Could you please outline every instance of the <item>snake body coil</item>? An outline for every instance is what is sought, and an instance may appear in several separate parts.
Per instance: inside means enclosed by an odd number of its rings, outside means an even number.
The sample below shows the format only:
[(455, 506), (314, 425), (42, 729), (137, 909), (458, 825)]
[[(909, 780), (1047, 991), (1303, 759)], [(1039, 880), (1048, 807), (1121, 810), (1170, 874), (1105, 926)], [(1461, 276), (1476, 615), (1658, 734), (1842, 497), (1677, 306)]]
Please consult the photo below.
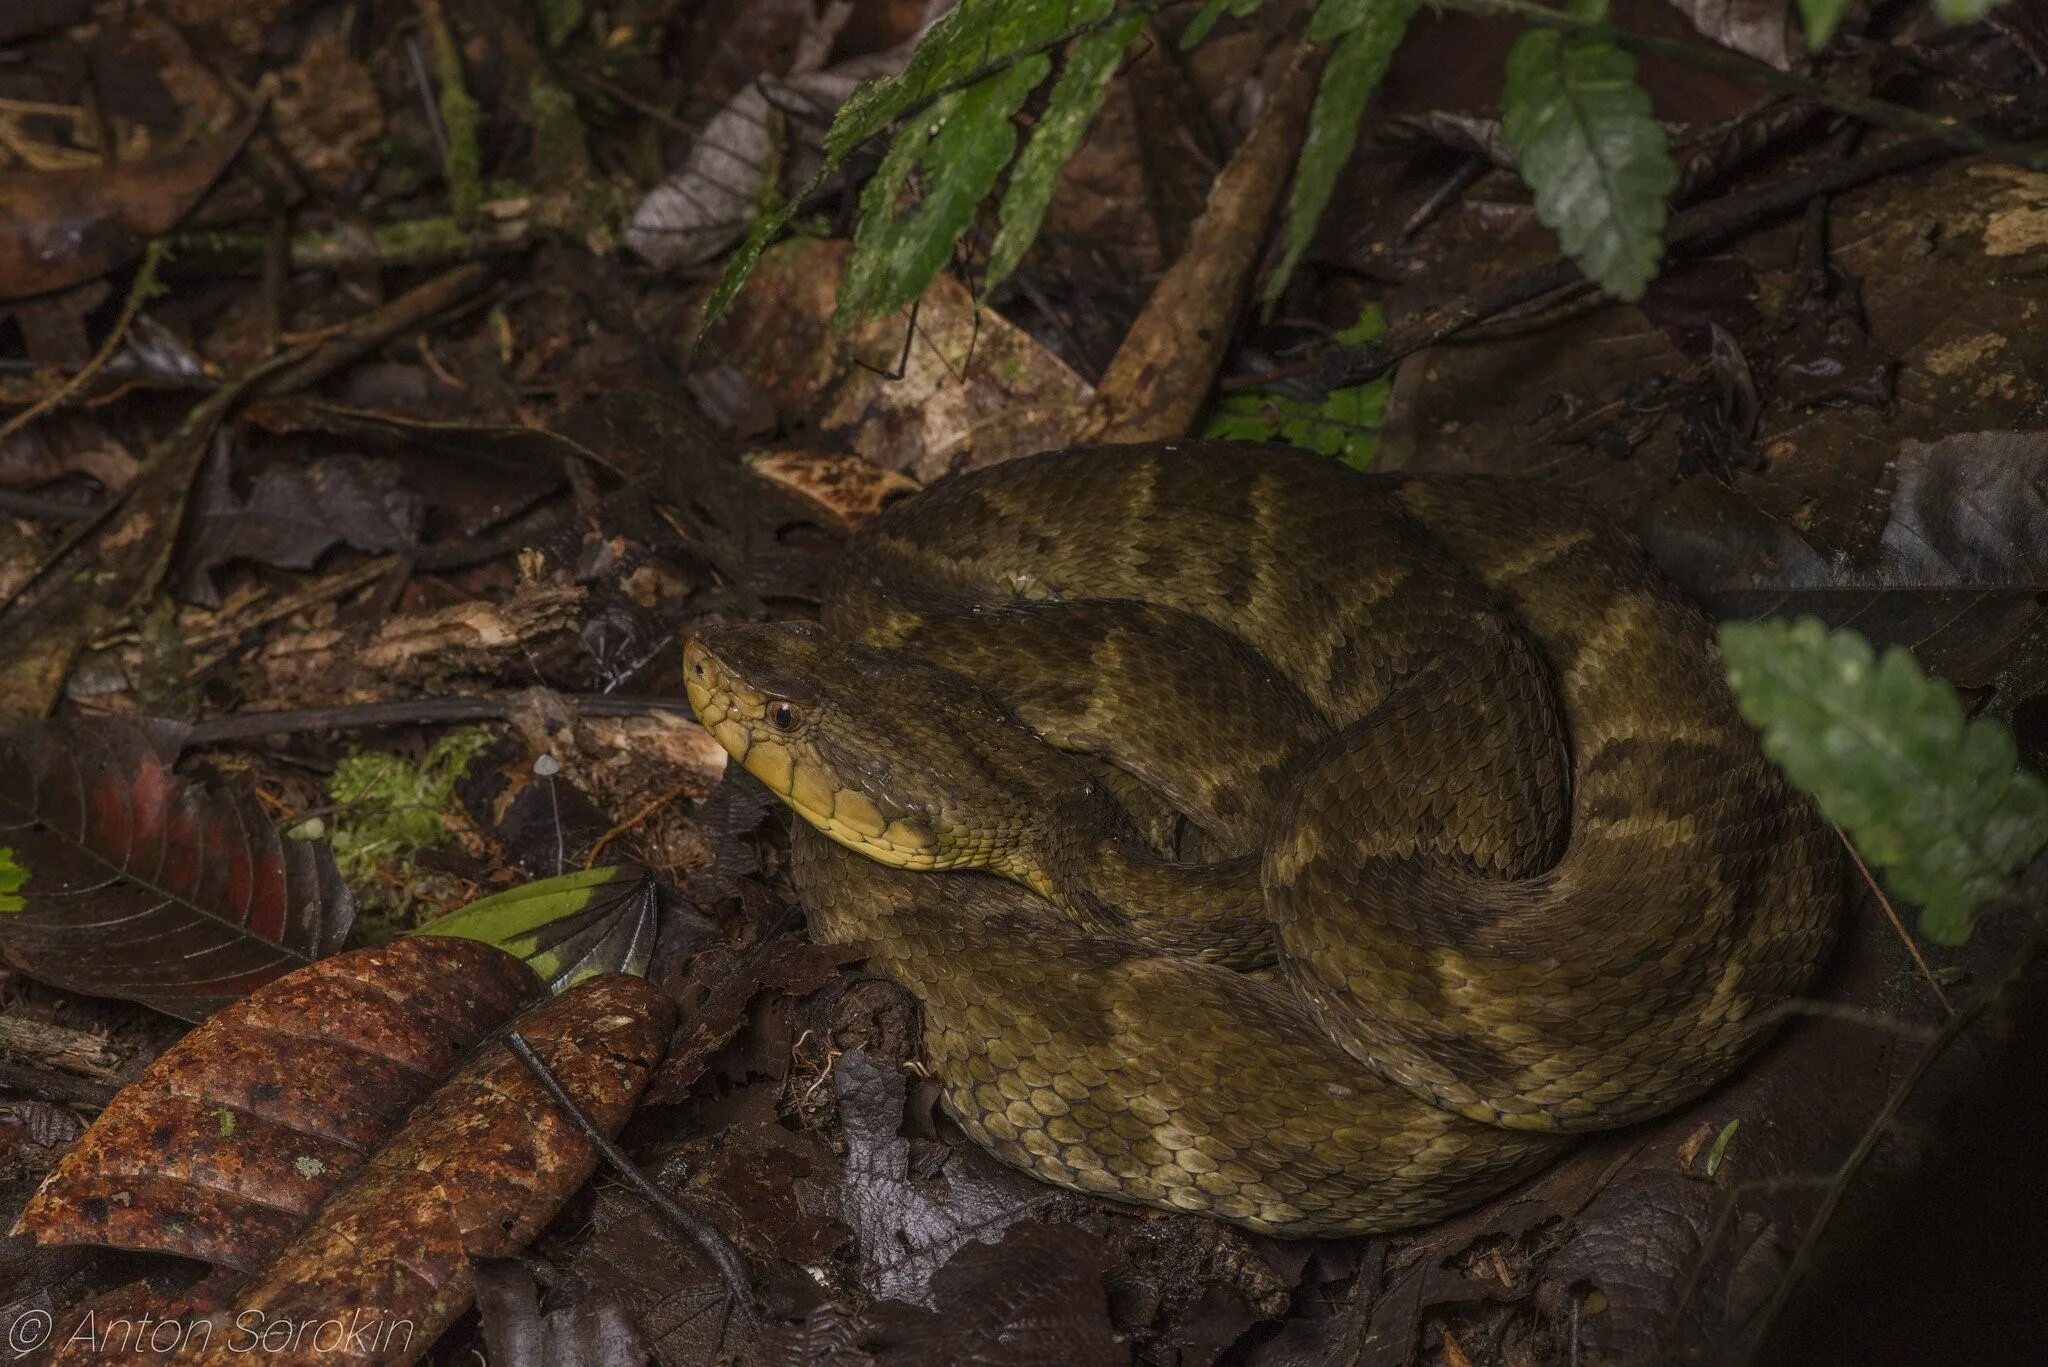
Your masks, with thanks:
[(798, 811), (795, 876), (819, 938), (855, 944), (922, 1000), (930, 1059), (964, 1128), (1005, 1160), (1069, 1188), (1221, 1217), (1270, 1234), (1319, 1235), (1387, 1230), (1435, 1219), (1507, 1186), (1554, 1156), (1569, 1133), (1626, 1124), (1675, 1107), (1716, 1083), (1752, 1048), (1825, 951), (1839, 891), (1833, 846), (1820, 822), (1764, 760), (1722, 682), (1707, 623), (1650, 570), (1626, 533), (1555, 490), (1484, 478), (1364, 476), (1283, 448), (1193, 444), (1049, 453), (956, 477), (886, 511), (853, 540), (830, 589), (822, 624), (713, 627), (685, 651), (691, 699), (714, 736)]

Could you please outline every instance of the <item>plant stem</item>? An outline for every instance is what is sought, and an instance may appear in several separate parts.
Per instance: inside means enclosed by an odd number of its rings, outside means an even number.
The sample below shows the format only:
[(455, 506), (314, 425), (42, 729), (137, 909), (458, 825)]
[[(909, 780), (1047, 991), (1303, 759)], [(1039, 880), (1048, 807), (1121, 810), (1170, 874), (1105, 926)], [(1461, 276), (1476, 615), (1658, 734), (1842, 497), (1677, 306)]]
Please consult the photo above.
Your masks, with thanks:
[(444, 170), (452, 211), (456, 218), (468, 218), (484, 200), (478, 134), (481, 122), (481, 108), (466, 89), (462, 56), (439, 0), (418, 0), (419, 13), (432, 45), (437, 102), (447, 141), (444, 151)]
[(2005, 963), (1998, 975), (1948, 1020), (1918, 1056), (1829, 1181), (1821, 1201), (1772, 1296), (1754, 1323), (1750, 1339), (1752, 1346), (1761, 1344), (1812, 1262), (1820, 1237), (1879, 1144), (1890, 1134), (1901, 1111), (1932, 1068), (1968, 1028), (1995, 1006), (2003, 1006), (2048, 947), (2048, 924), (2038, 920), (2027, 939)]
[(81, 390), (114, 357), (144, 303), (156, 291), (159, 270), (164, 254), (164, 241), (159, 237), (149, 243), (118, 317), (98, 348), (86, 364), (52, 391), (0, 425), (0, 442), (12, 436), (37, 418), (60, 406)]
[[(332, 707), (241, 713), (193, 723), (183, 743), (194, 748), (275, 736), (319, 731), (407, 725), (502, 720), (516, 714), (525, 695), (488, 695), (444, 698), (427, 698), (340, 705)], [(592, 716), (638, 716), (659, 713), (694, 715), (686, 698), (568, 695), (566, 701), (580, 713)]]
[(1588, 20), (1526, 0), (1434, 0), (1443, 9), (1477, 16), (1513, 19), (1535, 27), (1554, 29), (1603, 39), (1627, 51), (1681, 63), (1740, 82), (1799, 97), (1873, 125), (1936, 139), (1950, 146), (2036, 170), (2048, 169), (2048, 150), (1996, 139), (1969, 125), (1783, 71), (1729, 48), (1647, 35)]

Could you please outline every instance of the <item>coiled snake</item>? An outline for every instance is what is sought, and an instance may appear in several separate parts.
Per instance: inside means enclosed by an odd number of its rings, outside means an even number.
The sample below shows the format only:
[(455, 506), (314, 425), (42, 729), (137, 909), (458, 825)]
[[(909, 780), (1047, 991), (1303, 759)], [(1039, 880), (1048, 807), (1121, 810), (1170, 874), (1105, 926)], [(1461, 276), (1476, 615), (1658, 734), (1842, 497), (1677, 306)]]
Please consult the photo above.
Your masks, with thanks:
[(1064, 1186), (1296, 1236), (1382, 1231), (1432, 1220), (1504, 1188), (1552, 1158), (1573, 1132), (1625, 1125), (1692, 1099), (1735, 1067), (1825, 953), (1840, 887), (1826, 828), (1763, 758), (1723, 684), (1707, 623), (1648, 567), (1625, 532), (1556, 490), (1478, 477), (1363, 476), (1286, 448), (1191, 443), (1048, 453), (957, 476), (885, 511), (849, 544), (817, 623), (707, 628), (684, 651), (687, 689), (710, 732), (797, 812), (794, 875), (818, 938), (854, 944), (922, 1000), (929, 1059), (967, 1132), (1007, 1161)]

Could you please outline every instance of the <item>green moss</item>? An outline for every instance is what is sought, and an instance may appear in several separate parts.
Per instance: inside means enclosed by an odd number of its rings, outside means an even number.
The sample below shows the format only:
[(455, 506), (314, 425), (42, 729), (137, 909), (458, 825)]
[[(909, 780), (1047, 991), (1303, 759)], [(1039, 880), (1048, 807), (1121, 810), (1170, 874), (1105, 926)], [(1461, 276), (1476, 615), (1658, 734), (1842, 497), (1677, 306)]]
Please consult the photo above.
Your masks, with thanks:
[(334, 807), (332, 845), (338, 868), (357, 895), (362, 908), (354, 940), (371, 943), (393, 934), (395, 914), (413, 900), (435, 901), (432, 876), (416, 866), (420, 855), (447, 844), (450, 828), (444, 817), (458, 810), (453, 789), (472, 760), (492, 742), (489, 730), (468, 727), (439, 738), (415, 765), (383, 752), (359, 752), (340, 761), (326, 787)]
[(574, 97), (540, 70), (535, 72), (528, 84), (527, 99), (533, 123), (534, 140), (533, 173), (538, 183), (565, 188), (588, 179), (589, 161), (585, 127), (579, 115)]
[(444, 76), (439, 96), (439, 104), (448, 144), (443, 163), (452, 211), (458, 217), (465, 217), (475, 211), (484, 201), (478, 131), (481, 121), (481, 108), (460, 84), (458, 71), (456, 80), (450, 81)]

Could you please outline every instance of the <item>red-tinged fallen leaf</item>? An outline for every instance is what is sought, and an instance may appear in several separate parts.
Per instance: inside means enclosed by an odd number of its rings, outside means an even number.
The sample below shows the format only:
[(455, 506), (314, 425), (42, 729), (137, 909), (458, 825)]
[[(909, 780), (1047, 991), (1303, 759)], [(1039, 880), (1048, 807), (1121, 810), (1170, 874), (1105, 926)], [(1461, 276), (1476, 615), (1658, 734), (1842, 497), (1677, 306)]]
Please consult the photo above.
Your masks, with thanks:
[[(263, 1360), (272, 1363), (394, 1363), (415, 1361), (469, 1304), (475, 1289), (471, 1259), (509, 1256), (523, 1248), (594, 1171), (596, 1149), (549, 1100), (532, 1073), (501, 1045), (484, 1051), (416, 1109), (399, 1132), (213, 1320), (223, 1330), (202, 1346), (194, 1334), (174, 1362), (241, 1365), (231, 1333), (236, 1326), (264, 1325)], [(517, 1028), (595, 1125), (615, 1134), (632, 1112), (674, 1021), (669, 1001), (640, 978), (609, 974), (586, 982), (526, 1013)], [(316, 1327), (338, 1322), (351, 1329), (323, 1341)]]
[(60, 1160), (22, 1214), (17, 1228), (44, 1243), (87, 1243), (184, 1256), (246, 1271), (262, 1267), (465, 1054), (539, 988), (531, 969), (502, 950), (471, 940), (419, 936), (330, 958), (277, 981), (223, 1010), (156, 1059), (139, 1080), (122, 1090), (79, 1143)]
[(341, 946), (356, 909), (325, 842), (285, 839), (251, 792), (198, 786), (173, 774), (168, 746), (136, 721), (106, 720), (36, 724), (0, 736), (0, 847), (27, 877), (14, 910), (0, 900), (0, 954), (32, 977), (84, 994), (126, 998), (195, 1021), (284, 973), (320, 959)]
[(88, 169), (0, 173), (0, 300), (32, 296), (98, 277), (139, 253), (148, 239), (176, 225), (234, 159), (256, 124), (254, 113), (238, 125), (169, 157)]

